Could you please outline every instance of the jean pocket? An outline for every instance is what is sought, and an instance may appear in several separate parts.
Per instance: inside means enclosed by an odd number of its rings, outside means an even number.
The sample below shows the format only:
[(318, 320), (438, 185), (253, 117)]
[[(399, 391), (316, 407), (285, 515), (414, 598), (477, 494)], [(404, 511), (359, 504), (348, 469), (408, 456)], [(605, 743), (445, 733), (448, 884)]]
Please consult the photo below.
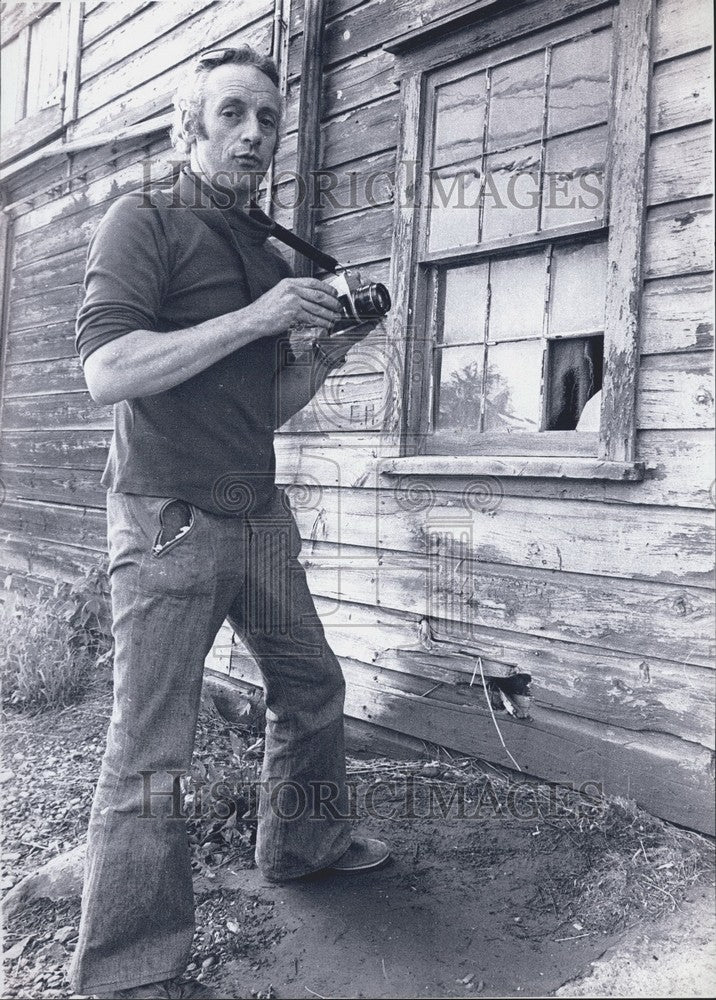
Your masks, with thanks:
[(162, 558), (173, 548), (180, 544), (194, 528), (196, 521), (196, 514), (195, 509), (189, 502), (179, 499), (167, 499), (159, 510), (159, 529), (156, 534), (152, 548), (152, 557), (157, 558)]
[(149, 508), (149, 539), (152, 543), (146, 547), (141, 565), (139, 584), (145, 592), (184, 595), (210, 592), (214, 590), (216, 568), (214, 564), (212, 540), (206, 526), (202, 524), (199, 511), (187, 501), (175, 498), (154, 498)]

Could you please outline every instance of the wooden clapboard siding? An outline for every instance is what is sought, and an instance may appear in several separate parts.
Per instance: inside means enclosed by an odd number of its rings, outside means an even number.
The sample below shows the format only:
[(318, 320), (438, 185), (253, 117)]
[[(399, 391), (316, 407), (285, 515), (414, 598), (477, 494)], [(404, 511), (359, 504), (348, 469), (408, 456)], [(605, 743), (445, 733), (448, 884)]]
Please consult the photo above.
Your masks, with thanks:
[[(310, 405), (281, 429), (276, 442), (279, 483), (307, 482), (309, 500), (295, 511), (304, 540), (301, 554), (327, 633), (347, 672), (349, 716), (506, 764), (475, 673), (478, 655), (488, 677), (523, 669), (533, 676), (534, 721), (499, 720), (508, 744), (524, 768), (551, 780), (595, 780), (676, 821), (711, 831), (710, 789), (713, 743), (713, 493), (712, 118), (710, 91), (711, 9), (703, 0), (656, 0), (645, 245), (636, 418), (636, 458), (646, 466), (644, 481), (554, 480), (498, 474), (481, 485), (498, 491), (495, 507), (465, 507), (478, 482), (469, 474), (430, 477), (431, 509), (405, 509), (405, 481), (385, 473), (396, 443), (381, 431), (391, 398), (403, 391), (396, 346), (378, 329)], [(173, 157), (166, 132), (36, 162), (8, 181), (4, 202), (12, 203), (14, 258), (6, 333), (0, 474), (8, 498), (0, 509), (0, 572), (28, 582), (76, 577), (105, 550), (104, 491), (100, 481), (111, 433), (112, 411), (89, 400), (74, 349), (74, 314), (80, 301), (87, 242), (112, 199), (168, 172)], [(401, 108), (393, 55), (382, 46), (397, 35), (466, 6), (468, 0), (331, 0), (325, 29), (320, 166), (332, 176), (316, 213), (316, 237), (325, 249), (380, 281), (391, 280), (392, 192)], [(249, 41), (270, 50), (275, 5), (269, 0), (222, 4), (188, 0), (173, 5), (132, 3), (86, 3), (75, 137), (122, 128), (169, 110), (172, 91), (198, 46)], [(286, 131), (275, 165), (276, 219), (290, 225), (296, 192), (297, 121), (304, 4), (291, 0)], [(235, 652), (219, 663), (250, 683), (258, 680), (251, 664)], [(449, 538), (462, 530), (468, 539), (459, 556)], [(430, 530), (441, 540), (443, 551), (425, 548)], [(368, 176), (380, 178), (372, 193), (364, 185)]]
[(703, 715), (702, 704), (713, 697), (714, 671), (688, 663), (633, 656), (537, 637), (518, 635), (498, 629), (475, 629), (470, 635), (450, 637), (450, 622), (431, 622), (431, 634), (426, 641), (419, 616), (343, 602), (339, 606), (319, 597), (316, 603), (332, 648), (340, 656), (350, 657), (365, 664), (417, 677), (427, 682), (423, 690), (440, 681), (442, 697), (467, 701), (471, 695), (483, 699), (479, 672), (480, 662), (487, 677), (508, 676), (518, 668), (532, 675), (535, 704), (638, 731), (663, 732), (678, 736), (690, 731), (690, 740), (712, 748), (714, 743), (714, 722)]
[(650, 280), (646, 283), (642, 300), (641, 333), (641, 355), (687, 351), (705, 351), (713, 349), (714, 343), (713, 319), (710, 312), (714, 289), (712, 274), (699, 273), (674, 280), (668, 277)]
[(713, 657), (713, 639), (709, 631), (713, 616), (713, 592), (704, 589), (642, 581), (625, 580), (455, 559), (429, 560), (417, 554), (379, 552), (351, 546), (349, 550), (328, 542), (304, 543), (304, 558), (312, 591), (326, 597), (444, 618), (465, 627), (487, 626), (587, 644), (638, 655), (642, 654), (680, 660), (688, 653), (690, 662), (708, 665)]
[(106, 429), (112, 427), (112, 412), (110, 407), (100, 407), (92, 401), (85, 390), (57, 395), (22, 396), (6, 398), (3, 410), (3, 426), (5, 430), (59, 429), (63, 430)]
[[(359, 545), (384, 550), (435, 554), (439, 545), (450, 555), (459, 555), (480, 562), (531, 567), (539, 570), (577, 572), (595, 576), (680, 583), (707, 588), (712, 580), (712, 564), (708, 553), (713, 520), (709, 511), (636, 506), (622, 510), (615, 525), (614, 505), (557, 499), (536, 500), (526, 497), (495, 497), (496, 509), (471, 510), (471, 493), (438, 493), (429, 509), (411, 511), (400, 485), (393, 490), (319, 488), (320, 507), (296, 511), (305, 538), (330, 539), (340, 545)], [(69, 497), (84, 499), (88, 505), (102, 506), (105, 499), (96, 469), (18, 467), (4, 463), (1, 476), (12, 494), (31, 500), (69, 502)]]
[[(639, 437), (639, 456), (648, 466), (645, 482), (633, 483), (559, 481), (505, 477), (500, 483), (505, 495), (532, 498), (600, 501), (612, 505), (633, 504), (713, 510), (714, 455), (712, 434), (706, 431), (676, 432), (642, 432)], [(111, 434), (108, 423), (106, 430), (68, 430), (60, 429), (8, 430), (3, 440), (4, 473), (5, 483), (16, 482), (19, 495), (36, 499), (49, 498), (57, 471), (62, 470), (62, 482), (78, 496), (85, 487), (87, 504), (103, 501), (104, 490), (99, 486), (99, 474), (104, 467)], [(381, 472), (383, 450), (379, 434), (334, 433), (313, 441), (298, 434), (279, 436), (276, 447), (278, 476), (281, 483), (304, 481), (322, 486), (375, 489), (385, 487), (386, 479)], [(436, 489), (448, 499), (450, 493), (464, 494), (474, 482), (474, 477), (456, 475), (435, 480)]]
[(698, 122), (708, 121), (712, 119), (711, 99), (711, 58), (709, 49), (702, 49), (676, 58), (667, 60), (655, 66), (653, 78), (651, 116), (651, 126), (652, 134)]
[(29, 363), (52, 360), (56, 358), (67, 358), (74, 355), (75, 327), (74, 319), (62, 318), (59, 322), (46, 324), (42, 323), (31, 329), (19, 331), (8, 331), (6, 364)]
[(654, 60), (658, 62), (687, 54), (699, 48), (710, 48), (712, 41), (713, 19), (713, 8), (709, 0), (689, 0), (688, 6), (681, 0), (657, 0), (655, 15)]
[(85, 19), (83, 35), (83, 50), (88, 50), (102, 38), (113, 32), (116, 27), (129, 19), (133, 18), (138, 12), (151, 5), (149, 0), (125, 0), (121, 3), (107, 2), (92, 5), (85, 4)]
[[(607, 793), (636, 799), (640, 805), (680, 822), (677, 816), (687, 813), (694, 824), (713, 830), (710, 806), (711, 756), (704, 748), (658, 733), (631, 734), (627, 751), (619, 728), (581, 719), (578, 724), (572, 715), (543, 707), (532, 722), (520, 722), (506, 718), (500, 725), (505, 741), (525, 772), (534, 773), (536, 769), (551, 780), (574, 783), (597, 781)], [(402, 673), (368, 666), (349, 656), (339, 656), (347, 684), (346, 714), (409, 735), (423, 737), (468, 753), (478, 752), (487, 759), (509, 764), (487, 710), (478, 704), (456, 704), (443, 700), (436, 691), (429, 697), (412, 689)], [(231, 673), (239, 680), (258, 683), (256, 664), (238, 648), (231, 653)], [(633, 762), (630, 752), (637, 747)]]
[(0, 477), (8, 494), (21, 499), (43, 502), (82, 504), (86, 507), (102, 508), (106, 500), (106, 489), (100, 484), (100, 473), (95, 469), (84, 469), (75, 465), (71, 467), (19, 467), (3, 462), (0, 466)]
[(75, 355), (46, 361), (36, 361), (29, 364), (8, 365), (7, 372), (9, 389), (8, 398), (16, 396), (51, 395), (69, 392), (84, 392), (86, 388), (80, 363)]
[(82, 285), (54, 286), (50, 285), (45, 292), (31, 298), (21, 299), (11, 298), (8, 322), (11, 331), (21, 331), (34, 328), (37, 323), (58, 323), (70, 313), (75, 312), (81, 302)]
[(65, 536), (61, 542), (50, 542), (34, 538), (30, 540), (17, 537), (14, 533), (0, 530), (0, 570), (6, 579), (9, 574), (17, 581), (16, 586), (23, 586), (27, 580), (47, 585), (54, 583), (57, 579), (74, 580), (83, 575), (86, 570), (97, 563), (102, 554), (102, 550), (76, 547)]
[(42, 467), (49, 471), (59, 467), (93, 470), (100, 470), (104, 468), (107, 451), (111, 438), (111, 431), (80, 430), (67, 432), (63, 430), (54, 428), (43, 431), (39, 430), (32, 433), (8, 431), (3, 438), (3, 456), (6, 461), (18, 466)]
[(68, 226), (79, 212), (95, 206), (108, 206), (114, 199), (125, 192), (139, 189), (146, 179), (155, 180), (169, 176), (172, 159), (168, 139), (164, 138), (152, 147), (160, 151), (146, 155), (142, 146), (128, 155), (104, 165), (104, 169), (91, 179), (47, 200), (18, 216), (15, 230), (18, 237), (39, 229), (59, 219), (63, 219)]
[(168, 148), (168, 132), (157, 131), (147, 135), (137, 135), (109, 145), (103, 144), (73, 151), (69, 161), (60, 155), (43, 158), (29, 164), (18, 173), (10, 176), (7, 181), (10, 203), (17, 203), (12, 215), (19, 216), (48, 200), (53, 201), (74, 188), (82, 188), (91, 180), (114, 172), (141, 156), (143, 150), (146, 156), (155, 149)]
[(645, 256), (645, 275), (646, 279), (711, 271), (713, 266), (713, 212), (712, 197), (673, 202), (657, 206), (649, 210), (647, 218)]
[(212, 4), (209, 0), (174, 0), (172, 7), (172, 17), (168, 20), (166, 11), (157, 3), (150, 4), (125, 16), (121, 22), (113, 26), (113, 30), (83, 47), (82, 68), (83, 83), (106, 72), (112, 67), (133, 56), (147, 39), (160, 42), (170, 33), (175, 34), (176, 28)]
[(52, 6), (52, 3), (31, 2), (8, 5), (8, 10), (3, 12), (3, 42), (8, 41), (19, 33)]
[(484, 509), (472, 509), (477, 502), (468, 490), (465, 494), (427, 494), (424, 501), (406, 496), (404, 484), (399, 483), (391, 490), (340, 490), (324, 487), (315, 506), (296, 512), (304, 538), (318, 531), (318, 539), (385, 550), (419, 553), (445, 551), (447, 555), (497, 564), (528, 566), (541, 570), (581, 573), (602, 577), (667, 581), (709, 587), (712, 582), (712, 562), (709, 551), (712, 518), (708, 512), (636, 507), (622, 509), (616, 522), (612, 505), (606, 504), (496, 496), (486, 499)]
[(710, 123), (702, 123), (654, 135), (650, 147), (650, 157), (648, 171), (648, 203), (652, 206), (660, 204), (697, 198), (713, 194), (713, 178), (711, 168), (713, 157), (713, 132)]
[[(211, 5), (204, 3), (179, 3), (174, 5), (171, 21), (164, 15), (163, 22), (155, 7), (148, 8), (113, 31), (111, 40), (118, 39), (117, 58), (114, 58), (114, 45), (107, 46), (108, 60), (102, 71), (97, 76), (93, 75), (93, 60), (90, 56), (90, 72), (83, 76), (79, 94), (78, 113), (81, 119), (100, 107), (131, 93), (138, 83), (165, 74), (176, 74), (177, 68), (190, 61), (197, 51), (197, 39), (201, 39), (201, 45), (209, 45), (240, 29), (245, 30), (261, 19), (273, 15), (273, 6), (265, 0), (242, 0), (240, 13), (235, 4)], [(154, 19), (160, 27), (159, 34), (145, 34), (134, 30), (135, 23), (142, 19)], [(171, 89), (170, 77), (165, 79)]]
[(268, 0), (243, 0), (240, 8), (234, 3), (215, 4), (185, 22), (158, 40), (137, 39), (137, 51), (80, 87), (78, 107), (80, 117), (77, 128), (77, 135), (133, 124), (169, 108), (172, 94), (181, 75), (189, 70), (194, 56), (198, 48), (221, 44), (226, 45), (249, 43), (266, 52), (270, 51), (273, 23), (273, 4)]

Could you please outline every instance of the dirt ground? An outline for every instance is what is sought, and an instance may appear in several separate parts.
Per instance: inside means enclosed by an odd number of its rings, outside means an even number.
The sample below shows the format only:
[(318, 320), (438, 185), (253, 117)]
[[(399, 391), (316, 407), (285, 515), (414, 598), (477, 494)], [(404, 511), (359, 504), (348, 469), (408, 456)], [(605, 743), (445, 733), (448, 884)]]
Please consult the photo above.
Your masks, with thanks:
[[(351, 776), (358, 793), (361, 831), (384, 837), (393, 846), (393, 858), (385, 869), (360, 876), (320, 875), (281, 887), (266, 882), (252, 864), (252, 824), (190, 823), (195, 856), (197, 932), (190, 970), (216, 989), (217, 998), (233, 996), (278, 998), (528, 996), (714, 996), (713, 846), (701, 838), (682, 837), (643, 816), (613, 810), (545, 808), (547, 789), (509, 786), (504, 779), (474, 772), (461, 785), (444, 760), (436, 766), (351, 761)], [(7, 889), (47, 859), (73, 846), (83, 836), (111, 704), (106, 685), (78, 707), (33, 718), (5, 717), (1, 778), (5, 810), (3, 888)], [(12, 918), (5, 930), (5, 996), (27, 999), (71, 997), (63, 970), (76, 940), (80, 903), (74, 894), (56, 901), (38, 900)], [(256, 734), (224, 720), (208, 704), (202, 715), (197, 755), (200, 778), (210, 777), (229, 759), (222, 776), (247, 780), (257, 773), (261, 750)]]

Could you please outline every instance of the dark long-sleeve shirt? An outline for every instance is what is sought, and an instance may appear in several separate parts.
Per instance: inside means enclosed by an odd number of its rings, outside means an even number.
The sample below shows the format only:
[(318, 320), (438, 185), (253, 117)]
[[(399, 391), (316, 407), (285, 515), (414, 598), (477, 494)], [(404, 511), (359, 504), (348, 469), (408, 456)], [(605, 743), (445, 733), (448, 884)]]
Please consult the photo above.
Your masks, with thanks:
[[(289, 266), (267, 240), (271, 223), (236, 209), (221, 209), (207, 199), (207, 190), (189, 171), (183, 171), (171, 193), (123, 195), (109, 208), (89, 246), (85, 284), (86, 294), (78, 315), (76, 344), (82, 363), (102, 345), (139, 329), (166, 334), (245, 307), (291, 273)], [(123, 401), (114, 406), (114, 435), (101, 483), (114, 491), (180, 498), (216, 514), (231, 514), (260, 509), (273, 494), (275, 470), (273, 435), (276, 424), (275, 374), (291, 357), (285, 334), (255, 340), (165, 392)]]

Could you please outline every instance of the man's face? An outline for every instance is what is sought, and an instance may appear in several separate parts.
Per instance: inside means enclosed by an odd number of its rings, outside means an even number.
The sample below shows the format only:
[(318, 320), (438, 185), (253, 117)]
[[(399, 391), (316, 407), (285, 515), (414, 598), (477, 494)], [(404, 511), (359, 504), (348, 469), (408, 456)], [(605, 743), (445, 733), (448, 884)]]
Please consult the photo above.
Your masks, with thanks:
[(191, 155), (192, 167), (204, 174), (209, 181), (221, 172), (221, 184), (231, 186), (237, 193), (245, 196), (253, 192), (269, 166), (277, 143), (281, 104), (278, 90), (268, 77), (256, 67), (249, 65), (225, 64), (211, 70), (205, 81), (201, 128), (197, 128)]

